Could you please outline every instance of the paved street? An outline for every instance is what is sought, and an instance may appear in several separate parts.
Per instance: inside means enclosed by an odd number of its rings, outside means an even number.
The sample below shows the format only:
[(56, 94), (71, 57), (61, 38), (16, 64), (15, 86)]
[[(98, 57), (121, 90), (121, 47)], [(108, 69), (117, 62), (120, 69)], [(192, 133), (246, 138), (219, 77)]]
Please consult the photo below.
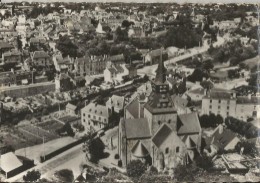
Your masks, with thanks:
[[(176, 63), (180, 61), (191, 57), (205, 52), (208, 50), (209, 46), (205, 40), (204, 42), (204, 46), (190, 49), (189, 51), (190, 51), (189, 53), (176, 57), (175, 57), (164, 62), (165, 64), (166, 65), (172, 63)], [(146, 66), (142, 68), (137, 70), (137, 74), (140, 75), (145, 75), (145, 74), (150, 77), (154, 77), (155, 75), (155, 71), (157, 67), (157, 65), (152, 65), (150, 66)], [(217, 42), (213, 43), (213, 46), (216, 47), (221, 45), (224, 44), (225, 40), (225, 35), (223, 39), (223, 37), (219, 37), (217, 38)]]
[(63, 153), (47, 161), (32, 168), (15, 176), (5, 180), (7, 182), (19, 182), (23, 181), (23, 179), (22, 177), (29, 171), (34, 170), (32, 169), (39, 170), (42, 175), (48, 172), (53, 170), (59, 166), (66, 163), (67, 161), (72, 159), (78, 156), (82, 153), (82, 144), (80, 144)]

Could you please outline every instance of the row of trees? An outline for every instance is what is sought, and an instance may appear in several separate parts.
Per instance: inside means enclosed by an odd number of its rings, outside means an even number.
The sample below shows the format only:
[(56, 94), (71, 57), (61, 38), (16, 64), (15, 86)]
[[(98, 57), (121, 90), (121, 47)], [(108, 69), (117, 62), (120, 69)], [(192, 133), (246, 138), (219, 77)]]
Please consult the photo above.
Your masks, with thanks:
[(209, 115), (203, 115), (199, 117), (199, 119), (201, 127), (206, 128), (212, 127), (213, 128), (217, 127), (219, 124), (223, 124), (224, 121), (221, 115), (217, 114), (219, 115), (216, 115), (212, 113)]
[(246, 137), (247, 138), (254, 138), (258, 137), (259, 129), (253, 125), (253, 124), (249, 122), (245, 122), (232, 117), (227, 117), (225, 120), (225, 122), (226, 126), (234, 132)]

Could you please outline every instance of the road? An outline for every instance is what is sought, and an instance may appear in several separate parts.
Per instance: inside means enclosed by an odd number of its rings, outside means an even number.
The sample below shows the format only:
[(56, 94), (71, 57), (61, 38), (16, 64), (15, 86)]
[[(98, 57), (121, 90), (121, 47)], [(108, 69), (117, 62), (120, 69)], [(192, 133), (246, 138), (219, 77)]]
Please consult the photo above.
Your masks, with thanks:
[[(175, 63), (180, 61), (191, 57), (205, 52), (208, 50), (209, 46), (207, 43), (207, 40), (205, 40), (203, 45), (202, 47), (198, 47), (189, 49), (189, 53), (176, 57), (173, 58), (165, 61), (164, 64), (166, 65), (171, 63)], [(154, 77), (155, 75), (155, 71), (157, 67), (157, 63), (156, 65), (146, 66), (142, 68), (137, 70), (137, 74), (140, 75), (146, 75), (150, 77)], [(213, 46), (216, 47), (220, 46), (220, 45), (224, 44), (226, 37), (219, 37), (218, 35), (217, 42), (213, 43)]]
[(48, 172), (53, 170), (61, 165), (74, 158), (79, 156), (82, 152), (82, 144), (80, 144), (62, 153), (43, 163), (41, 163), (32, 168), (17, 175), (8, 179), (7, 179), (3, 181), (10, 182), (21, 182), (23, 181), (23, 177), (28, 171), (35, 170), (39, 170), (41, 174), (42, 175)]

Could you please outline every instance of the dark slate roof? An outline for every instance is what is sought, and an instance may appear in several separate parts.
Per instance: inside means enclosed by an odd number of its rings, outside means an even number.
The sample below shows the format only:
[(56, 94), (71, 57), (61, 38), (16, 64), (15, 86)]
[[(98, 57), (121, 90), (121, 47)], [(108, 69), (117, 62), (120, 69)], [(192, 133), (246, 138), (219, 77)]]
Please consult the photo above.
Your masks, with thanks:
[(13, 46), (6, 42), (0, 42), (0, 49), (5, 48), (13, 48)]
[(171, 95), (174, 105), (175, 106), (179, 108), (186, 108), (187, 104), (188, 104), (188, 100), (185, 99), (180, 97), (177, 95), (173, 95), (172, 97)]
[(151, 136), (151, 134), (149, 126), (147, 119), (143, 118), (138, 118), (140, 119), (124, 119), (125, 124), (126, 138), (129, 139), (133, 139), (138, 138), (136, 139), (145, 138), (150, 138)]
[(135, 118), (138, 118), (139, 116), (139, 103), (137, 98), (136, 98), (130, 102), (126, 107), (125, 109)]
[(236, 92), (232, 90), (228, 90), (222, 89), (214, 88), (210, 90), (209, 95), (206, 96), (206, 98), (217, 99), (233, 99), (233, 98), (232, 94)]
[(148, 102), (145, 104), (145, 108), (152, 113), (176, 113), (177, 111), (171, 98), (169, 94), (168, 93), (164, 94), (163, 94), (152, 92), (148, 98)]
[[(235, 133), (234, 133), (230, 130), (225, 128), (221, 125), (219, 125), (215, 130), (212, 135), (210, 139), (208, 140), (210, 144), (208, 144), (208, 145), (212, 144), (221, 149), (223, 149), (235, 138), (237, 138)], [(222, 134), (221, 132), (221, 128), (223, 128)]]
[(135, 144), (131, 150), (132, 155), (138, 158), (143, 158), (149, 155), (149, 152), (143, 143), (139, 140), (138, 140), (136, 144)]
[(155, 134), (152, 139), (153, 143), (159, 148), (161, 144), (165, 141), (170, 134), (171, 134), (172, 130), (167, 124), (163, 124), (158, 130)]
[(177, 133), (180, 134), (188, 134), (199, 133), (201, 130), (201, 128), (197, 113), (187, 113), (189, 114), (184, 114), (178, 115), (177, 126)]

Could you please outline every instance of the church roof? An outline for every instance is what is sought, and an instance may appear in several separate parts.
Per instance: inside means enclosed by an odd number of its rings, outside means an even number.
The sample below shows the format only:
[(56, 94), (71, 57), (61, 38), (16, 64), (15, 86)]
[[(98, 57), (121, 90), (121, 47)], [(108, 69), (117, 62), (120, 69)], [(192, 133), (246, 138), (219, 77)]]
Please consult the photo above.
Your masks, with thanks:
[(143, 118), (139, 118), (137, 119), (125, 119), (124, 121), (125, 125), (126, 137), (128, 139), (135, 138), (139, 139), (140, 138), (150, 138), (151, 136), (151, 134), (149, 126), (147, 119)]
[(201, 130), (201, 128), (198, 117), (196, 113), (190, 113), (186, 114), (182, 114), (178, 116), (177, 125), (177, 133), (180, 134), (184, 134), (199, 133)]
[(137, 142), (133, 147), (131, 151), (133, 156), (137, 157), (138, 158), (143, 158), (149, 155), (149, 153), (147, 149), (143, 143), (139, 140)]
[(161, 51), (161, 57), (159, 62), (158, 67), (156, 71), (156, 75), (155, 80), (156, 84), (157, 82), (164, 83), (165, 83), (166, 79), (166, 73), (167, 69), (165, 68), (164, 63), (162, 57), (162, 49)]
[(168, 93), (162, 94), (154, 92), (152, 92), (148, 98), (148, 102), (145, 104), (145, 108), (152, 113), (172, 113), (177, 111), (172, 100), (172, 99)]

